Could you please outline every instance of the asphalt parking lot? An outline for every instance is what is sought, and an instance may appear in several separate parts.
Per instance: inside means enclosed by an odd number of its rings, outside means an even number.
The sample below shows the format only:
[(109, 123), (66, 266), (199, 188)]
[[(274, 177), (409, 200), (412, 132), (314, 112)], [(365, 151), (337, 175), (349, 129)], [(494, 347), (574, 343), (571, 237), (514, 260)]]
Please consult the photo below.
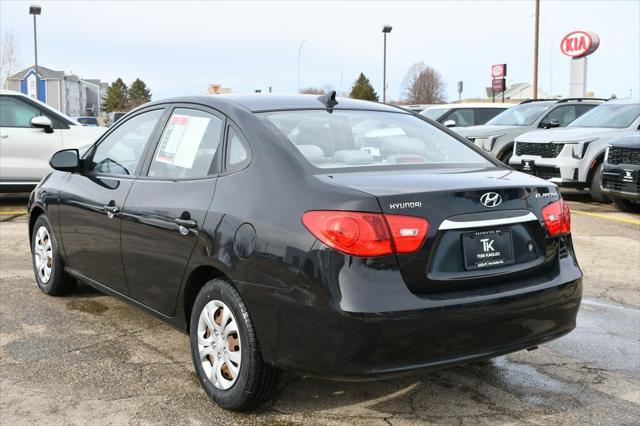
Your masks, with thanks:
[(187, 336), (134, 307), (81, 284), (74, 296), (58, 298), (47, 297), (37, 289), (31, 268), (24, 197), (0, 197), (0, 424), (137, 424), (144, 423), (177, 424), (311, 423), (318, 424), (405, 424), (422, 422), (454, 424), (517, 423), (548, 424), (588, 423), (595, 424), (637, 424), (640, 414), (640, 216), (617, 212), (613, 206), (591, 203), (585, 194), (569, 192), (574, 242), (584, 276), (584, 298), (575, 331), (532, 352), (519, 352), (485, 363), (367, 383), (342, 383), (285, 375), (273, 400), (257, 412), (246, 416), (225, 412), (208, 401), (197, 380), (189, 357)]

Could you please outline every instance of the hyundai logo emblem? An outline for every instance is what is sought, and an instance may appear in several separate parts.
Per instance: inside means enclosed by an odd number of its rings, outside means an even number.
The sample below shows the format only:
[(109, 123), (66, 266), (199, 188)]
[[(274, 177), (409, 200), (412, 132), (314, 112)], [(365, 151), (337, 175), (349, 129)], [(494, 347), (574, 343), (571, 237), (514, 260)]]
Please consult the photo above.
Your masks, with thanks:
[(492, 208), (497, 206), (501, 204), (502, 200), (502, 199), (501, 195), (495, 192), (487, 192), (480, 197), (480, 201), (485, 207)]

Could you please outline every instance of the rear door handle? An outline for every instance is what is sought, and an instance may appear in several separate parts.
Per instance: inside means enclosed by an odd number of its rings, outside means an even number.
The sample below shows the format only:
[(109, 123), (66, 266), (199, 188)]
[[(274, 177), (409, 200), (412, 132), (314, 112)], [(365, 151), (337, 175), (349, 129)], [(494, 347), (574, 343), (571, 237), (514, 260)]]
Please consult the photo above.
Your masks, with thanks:
[(118, 206), (112, 205), (105, 205), (107, 206), (103, 206), (108, 218), (111, 219), (120, 213), (120, 209)]

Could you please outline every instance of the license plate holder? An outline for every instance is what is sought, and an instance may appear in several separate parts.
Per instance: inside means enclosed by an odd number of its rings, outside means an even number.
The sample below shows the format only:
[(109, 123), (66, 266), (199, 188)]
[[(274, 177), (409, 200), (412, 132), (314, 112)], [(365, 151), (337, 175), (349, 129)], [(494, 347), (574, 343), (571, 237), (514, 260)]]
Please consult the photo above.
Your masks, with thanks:
[(526, 173), (533, 174), (535, 173), (535, 161), (533, 160), (521, 160), (521, 171)]
[(513, 250), (513, 241), (511, 229), (498, 229), (492, 230), (472, 232), (462, 234), (462, 238), (463, 256), (466, 270), (482, 270), (500, 267), (512, 264), (515, 262)]
[(624, 183), (637, 183), (640, 175), (640, 172), (638, 171), (631, 170), (627, 169), (623, 169), (620, 173), (620, 180)]

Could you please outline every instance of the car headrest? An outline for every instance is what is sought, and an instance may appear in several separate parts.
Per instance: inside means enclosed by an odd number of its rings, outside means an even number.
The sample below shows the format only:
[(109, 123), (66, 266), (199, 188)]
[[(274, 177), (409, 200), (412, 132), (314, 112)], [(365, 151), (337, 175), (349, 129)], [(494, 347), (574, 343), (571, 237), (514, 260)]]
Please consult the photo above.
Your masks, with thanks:
[(320, 146), (314, 145), (296, 145), (299, 151), (311, 162), (317, 162), (323, 160), (325, 156), (324, 152)]
[(359, 150), (339, 150), (334, 153), (333, 158), (334, 161), (344, 163), (350, 165), (354, 165), (373, 164), (374, 160), (373, 156), (367, 152)]

